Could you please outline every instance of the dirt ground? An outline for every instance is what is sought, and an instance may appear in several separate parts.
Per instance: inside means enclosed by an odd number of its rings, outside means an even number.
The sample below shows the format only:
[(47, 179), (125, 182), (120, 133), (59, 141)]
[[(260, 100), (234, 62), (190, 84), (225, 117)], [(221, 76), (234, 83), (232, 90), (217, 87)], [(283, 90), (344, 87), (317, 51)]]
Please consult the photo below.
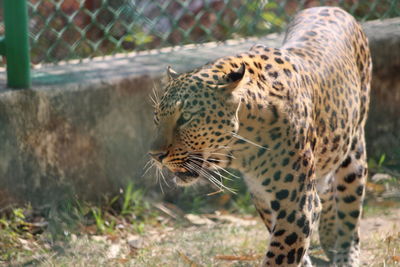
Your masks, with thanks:
[[(138, 259), (144, 264), (150, 266), (156, 266), (160, 263), (170, 267), (176, 263), (180, 266), (257, 266), (261, 263), (267, 243), (267, 233), (263, 224), (258, 218), (239, 218), (229, 215), (218, 215), (218, 223), (207, 221), (215, 218), (208, 216), (201, 217), (195, 216), (190, 218), (193, 223), (202, 225), (172, 230), (162, 238), (158, 236), (159, 240), (149, 240), (151, 249), (141, 255)], [(400, 209), (394, 209), (380, 214), (365, 218), (361, 221), (362, 266), (400, 266)], [(314, 235), (310, 253), (316, 266), (328, 266), (327, 258), (318, 244), (318, 236)], [(146, 253), (151, 254), (157, 258), (156, 263), (154, 258), (147, 258)]]
[(394, 266), (400, 266), (400, 208), (392, 210), (386, 214), (376, 215), (372, 217), (364, 218), (361, 222), (361, 239), (363, 252), (361, 257), (363, 266), (391, 266), (390, 263)]
[[(187, 214), (181, 219), (174, 218), (165, 214), (156, 218), (159, 222), (157, 226), (145, 226), (140, 234), (135, 233), (122, 226), (117, 226), (114, 232), (100, 235), (96, 234), (71, 234), (69, 242), (54, 243), (52, 248), (37, 247), (22, 240), (22, 249), (29, 250), (31, 254), (15, 258), (13, 262), (9, 262), (3, 266), (129, 266), (188, 266), (192, 267), (201, 266), (259, 266), (265, 253), (268, 237), (266, 229), (259, 218), (246, 215), (241, 216), (220, 212), (213, 214), (205, 214), (201, 215)], [(362, 256), (362, 266), (400, 266), (400, 208), (390, 208), (383, 211), (378, 209), (372, 214), (367, 214), (361, 224)], [(316, 266), (329, 266), (315, 235), (312, 242), (310, 253)]]

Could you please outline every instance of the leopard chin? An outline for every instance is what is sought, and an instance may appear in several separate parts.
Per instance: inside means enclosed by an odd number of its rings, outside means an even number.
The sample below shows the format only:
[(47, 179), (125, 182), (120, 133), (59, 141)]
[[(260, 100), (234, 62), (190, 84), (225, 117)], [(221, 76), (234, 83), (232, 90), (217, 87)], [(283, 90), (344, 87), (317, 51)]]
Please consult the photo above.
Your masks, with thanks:
[(194, 165), (188, 169), (185, 167), (183, 167), (175, 169), (169, 169), (169, 170), (174, 177), (173, 180), (176, 185), (183, 187), (190, 186), (197, 182), (202, 176), (201, 174), (194, 169), (194, 166), (198, 166), (202, 171), (200, 171), (205, 173), (208, 172), (208, 168), (207, 164), (204, 163), (207, 162), (201, 158), (203, 158), (201, 154), (192, 154), (197, 157), (195, 159), (191, 159), (191, 163), (195, 164)]
[(195, 183), (199, 180), (200, 176), (197, 172), (192, 171), (189, 171), (185, 172), (178, 172), (172, 173), (175, 175), (173, 179), (174, 183), (179, 186), (183, 187), (192, 185)]

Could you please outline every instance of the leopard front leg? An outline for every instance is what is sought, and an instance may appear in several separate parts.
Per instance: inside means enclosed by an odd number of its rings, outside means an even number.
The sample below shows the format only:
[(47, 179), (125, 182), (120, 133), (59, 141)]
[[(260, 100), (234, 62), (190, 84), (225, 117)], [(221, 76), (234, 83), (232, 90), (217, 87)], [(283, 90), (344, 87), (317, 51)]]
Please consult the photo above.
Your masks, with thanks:
[(335, 173), (336, 183), (336, 203), (337, 207), (336, 228), (337, 238), (335, 244), (335, 253), (333, 261), (336, 266), (351, 267), (359, 266), (360, 246), (359, 230), (364, 193), (364, 189), (367, 175), (366, 148), (365, 147), (364, 137), (361, 133), (359, 137), (354, 139), (352, 144), (352, 148), (347, 158)]
[[(290, 173), (286, 175), (287, 179), (283, 178), (283, 183), (278, 185), (277, 183), (268, 189), (271, 193), (270, 196), (273, 196), (268, 203), (268, 208), (260, 204), (259, 198), (255, 202), (257, 208), (270, 233), (270, 240), (268, 249), (262, 266), (312, 266), (309, 258), (307, 252), (310, 242), (310, 237), (315, 224), (318, 220), (320, 209), (320, 201), (316, 192), (314, 180), (310, 179), (312, 177), (306, 177), (312, 173), (310, 172), (295, 176)], [(284, 182), (289, 180), (293, 180), (289, 183)]]
[[(276, 199), (271, 201), (271, 206), (275, 220), (272, 230), (269, 247), (263, 265), (266, 266), (311, 266), (307, 253), (310, 242), (310, 236), (312, 232), (314, 224), (317, 219), (319, 212), (319, 200), (313, 184), (310, 183), (305, 186), (309, 189), (305, 192), (300, 192), (296, 189), (292, 189), (290, 193), (285, 189), (281, 190), (276, 193)], [(287, 199), (282, 199), (286, 196)]]
[(323, 209), (319, 226), (319, 232), (321, 244), (326, 254), (334, 265), (340, 267), (352, 267), (359, 266), (360, 246), (359, 230), (364, 192), (364, 188), (367, 174), (367, 168), (365, 148), (365, 144), (362, 131), (360, 129), (360, 135), (353, 139), (350, 152), (339, 167), (335, 171), (330, 181), (328, 190), (321, 192), (321, 197)]

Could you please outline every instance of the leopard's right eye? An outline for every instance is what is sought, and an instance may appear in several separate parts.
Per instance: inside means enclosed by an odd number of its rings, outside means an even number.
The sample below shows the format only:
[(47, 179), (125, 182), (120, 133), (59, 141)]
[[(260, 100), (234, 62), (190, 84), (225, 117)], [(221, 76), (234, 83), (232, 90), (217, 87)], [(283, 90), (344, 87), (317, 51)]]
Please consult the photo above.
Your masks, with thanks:
[(183, 112), (179, 118), (177, 122), (177, 126), (181, 126), (185, 124), (190, 121), (192, 117), (192, 113), (188, 112)]

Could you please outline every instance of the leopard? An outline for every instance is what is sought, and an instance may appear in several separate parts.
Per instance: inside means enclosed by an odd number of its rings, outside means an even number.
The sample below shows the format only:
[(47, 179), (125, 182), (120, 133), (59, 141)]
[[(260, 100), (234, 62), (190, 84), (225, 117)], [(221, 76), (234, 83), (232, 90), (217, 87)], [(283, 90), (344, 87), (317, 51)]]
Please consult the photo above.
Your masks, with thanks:
[(367, 37), (354, 17), (341, 8), (324, 6), (305, 9), (296, 14), (288, 25), (281, 47), (275, 48), (256, 43), (247, 51), (231, 56), (224, 56), (191, 71), (179, 73), (168, 67), (165, 84), (161, 95), (154, 108), (155, 133), (149, 151), (150, 157), (161, 170), (171, 174), (169, 180), (180, 186), (188, 186), (201, 181), (207, 181), (223, 189), (227, 188), (224, 183), (233, 169), (243, 177), (256, 209), (269, 234), (266, 238), (268, 247), (261, 266), (313, 266), (308, 253), (312, 231), (318, 231), (320, 243), (332, 266), (360, 266), (360, 223), (367, 175), (366, 148), (364, 130), (368, 112), (372, 65)]

